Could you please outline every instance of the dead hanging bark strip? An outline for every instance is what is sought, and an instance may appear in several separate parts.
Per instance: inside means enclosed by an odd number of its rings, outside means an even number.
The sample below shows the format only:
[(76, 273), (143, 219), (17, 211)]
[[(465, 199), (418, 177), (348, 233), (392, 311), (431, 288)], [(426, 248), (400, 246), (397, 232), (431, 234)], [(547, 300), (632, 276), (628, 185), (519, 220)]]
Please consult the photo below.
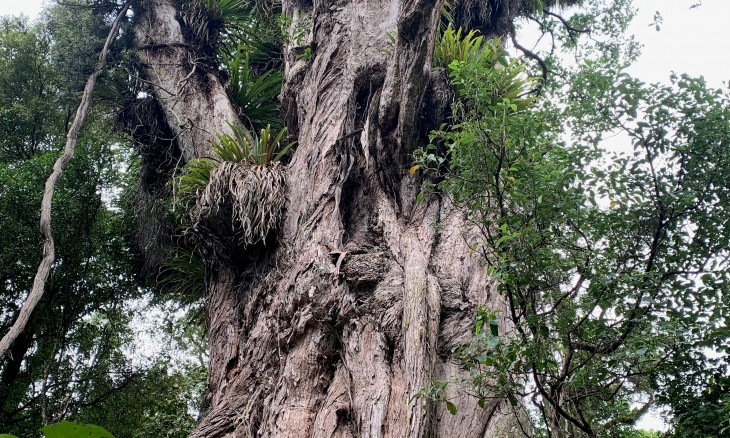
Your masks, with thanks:
[(56, 183), (60, 177), (65, 167), (70, 161), (74, 154), (79, 133), (84, 122), (90, 106), (93, 92), (99, 75), (105, 66), (109, 49), (118, 32), (122, 21), (125, 17), (132, 0), (127, 0), (113, 23), (102, 50), (95, 70), (87, 80), (82, 98), (75, 117), (67, 135), (67, 140), (64, 152), (56, 161), (51, 174), (45, 184), (41, 207), (40, 231), (44, 239), (43, 256), (34, 279), (32, 290), (26, 299), (15, 322), (6, 335), (0, 341), (0, 359), (4, 356), (11, 345), (24, 330), (32, 312), (42, 296), (52, 266), (55, 260), (55, 246), (51, 229), (51, 218), (52, 200)]

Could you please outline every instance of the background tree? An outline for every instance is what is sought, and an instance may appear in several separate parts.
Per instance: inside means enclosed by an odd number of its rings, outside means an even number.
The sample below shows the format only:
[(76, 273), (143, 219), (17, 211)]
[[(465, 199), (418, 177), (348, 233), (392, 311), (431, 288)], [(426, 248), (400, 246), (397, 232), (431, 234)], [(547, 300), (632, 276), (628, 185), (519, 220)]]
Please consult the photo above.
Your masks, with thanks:
[[(530, 84), (519, 77), (521, 65), (502, 59), (503, 68), (495, 68), (499, 50), (492, 48), (448, 65), (457, 93), (452, 124), (432, 133), (432, 144), (421, 152), (419, 164), (437, 176), (438, 188), (454, 196), (481, 232), (481, 239), (475, 239), (471, 250), (481, 253), (507, 302), (507, 326), (500, 322), (501, 309), (483, 309), (477, 318), (475, 340), (457, 349), (472, 373), (467, 381), (483, 404), (497, 396), (530, 401), (537, 416), (522, 431), (547, 436), (634, 436), (633, 423), (651, 407), (656, 397), (676, 409), (677, 432), (709, 436), (724, 433), (726, 425), (724, 400), (718, 397), (727, 360), (726, 284), (727, 242), (727, 158), (724, 152), (730, 130), (727, 120), (728, 96), (724, 91), (708, 89), (702, 79), (672, 77), (672, 86), (646, 85), (624, 73), (626, 54), (601, 40), (580, 64), (562, 69), (570, 73), (548, 84), (548, 92), (560, 91), (541, 110), (523, 97)], [(631, 152), (607, 151), (601, 138), (617, 131), (632, 148)], [(443, 401), (445, 382), (436, 382), (424, 394)], [(702, 414), (688, 412), (686, 407), (707, 405)], [(565, 136), (564, 125), (572, 128), (571, 136)], [(700, 417), (709, 423), (703, 426), (695, 423)]]
[[(42, 299), (21, 336), (0, 363), (0, 431), (35, 437), (42, 425), (68, 418), (102, 424), (119, 436), (158, 436), (167, 432), (184, 437), (195, 422), (190, 413), (197, 404), (189, 390), (200, 377), (191, 367), (189, 378), (163, 361), (149, 365), (128, 355), (133, 341), (128, 301), (141, 298), (145, 292), (134, 273), (131, 254), (123, 236), (127, 233), (120, 210), (112, 206), (114, 189), (122, 184), (120, 169), (127, 157), (119, 144), (127, 140), (110, 129), (115, 115), (106, 107), (94, 112), (79, 142), (78, 155), (65, 172), (56, 193), (53, 219), (58, 256)], [(88, 11), (76, 15), (73, 22), (66, 10), (56, 7), (48, 11), (48, 20), (31, 25), (25, 19), (5, 18), (0, 25), (0, 60), (3, 64), (0, 98), (3, 104), (0, 128), (4, 131), (0, 151), (0, 219), (4, 224), (0, 232), (0, 285), (0, 332), (5, 333), (16, 317), (22, 299), (28, 292), (41, 255), (38, 251), (39, 191), (64, 141), (72, 99), (84, 82), (73, 75), (86, 75), (85, 71), (76, 73), (66, 70), (56, 51), (75, 48), (77, 54), (90, 42), (93, 28), (106, 26)], [(178, 387), (178, 393), (168, 394), (170, 387)], [(149, 400), (144, 404), (138, 403), (141, 396)]]

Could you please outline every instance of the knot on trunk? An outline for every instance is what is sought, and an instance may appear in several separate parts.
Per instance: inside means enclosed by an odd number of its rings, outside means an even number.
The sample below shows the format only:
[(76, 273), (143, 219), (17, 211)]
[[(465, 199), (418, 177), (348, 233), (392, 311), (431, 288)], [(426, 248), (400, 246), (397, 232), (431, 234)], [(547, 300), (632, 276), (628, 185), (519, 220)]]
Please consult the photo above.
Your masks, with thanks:
[(349, 283), (356, 285), (376, 284), (383, 280), (388, 270), (389, 264), (389, 258), (385, 252), (370, 252), (372, 253), (355, 254), (346, 256), (342, 264), (341, 271)]

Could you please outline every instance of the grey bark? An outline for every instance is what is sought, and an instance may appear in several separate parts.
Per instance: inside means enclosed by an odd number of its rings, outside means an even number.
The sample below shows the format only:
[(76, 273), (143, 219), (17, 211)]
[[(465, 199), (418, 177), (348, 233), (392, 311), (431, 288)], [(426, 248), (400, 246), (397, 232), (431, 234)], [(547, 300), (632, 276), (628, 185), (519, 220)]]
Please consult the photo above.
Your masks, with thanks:
[[(483, 409), (458, 386), (450, 386), (446, 396), (459, 407), (456, 415), (449, 414), (444, 406), (413, 397), (432, 380), (466, 375), (450, 350), (469, 337), (477, 305), (500, 309), (505, 305), (489, 283), (478, 257), (469, 255), (470, 232), (464, 216), (446, 198), (434, 197), (419, 205), (415, 201), (421, 182), (408, 174), (412, 150), (423, 142), (423, 95), (435, 76), (429, 69), (442, 0), (375, 0), (307, 3), (289, 0), (283, 3), (287, 16), (300, 18), (291, 24), (290, 33), (309, 33), (286, 46), (285, 86), (282, 95), (290, 134), (298, 134), (298, 146), (288, 167), (288, 201), (282, 227), (267, 246), (257, 245), (236, 256), (219, 258), (211, 268), (208, 282), (209, 348), (209, 410), (192, 437), (482, 437), (519, 436), (507, 405), (499, 400)], [(147, 76), (164, 108), (186, 159), (206, 154), (212, 133), (234, 114), (216, 77), (193, 69), (171, 0), (140, 1), (142, 19), (135, 33)], [(300, 56), (308, 46), (313, 54), (308, 60)], [(397, 35), (394, 45), (388, 35)]]
[(134, 10), (138, 16), (134, 30), (134, 44), (144, 78), (150, 85), (167, 118), (169, 127), (176, 138), (185, 161), (208, 155), (210, 148), (210, 141), (215, 139), (215, 132), (231, 132), (228, 124), (238, 121), (236, 112), (226, 94), (225, 90), (215, 74), (203, 65), (201, 55), (197, 53), (194, 46), (186, 38), (180, 23), (177, 3), (173, 0), (139, 0)]

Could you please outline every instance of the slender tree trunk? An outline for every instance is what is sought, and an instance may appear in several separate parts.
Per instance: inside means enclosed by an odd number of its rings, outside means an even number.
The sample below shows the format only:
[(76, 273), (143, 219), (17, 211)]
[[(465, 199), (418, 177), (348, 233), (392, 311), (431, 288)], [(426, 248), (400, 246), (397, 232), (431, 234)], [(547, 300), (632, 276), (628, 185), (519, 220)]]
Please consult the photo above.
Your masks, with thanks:
[[(285, 14), (300, 18), (291, 24), (290, 32), (310, 31), (299, 48), (292, 41), (286, 48), (285, 88), (282, 93), (290, 134), (297, 134), (299, 143), (288, 168), (289, 193), (286, 216), (277, 234), (266, 247), (249, 248), (242, 256), (221, 257), (209, 271), (208, 298), (210, 362), (209, 371), (209, 409), (193, 437), (520, 437), (507, 403), (496, 401), (483, 409), (456, 385), (449, 387), (446, 395), (459, 409), (454, 416), (444, 406), (415, 397), (432, 380), (465, 375), (451, 349), (469, 338), (477, 305), (501, 309), (504, 303), (488, 282), (479, 259), (468, 254), (469, 229), (463, 215), (444, 198), (435, 196), (419, 205), (415, 202), (421, 181), (408, 174), (412, 150), (425, 142), (424, 116), (436, 103), (422, 101), (437, 76), (430, 71), (441, 0), (378, 0), (311, 3), (285, 0)], [(186, 159), (203, 154), (213, 132), (235, 117), (215, 76), (192, 70), (172, 0), (141, 0), (140, 19), (135, 34), (146, 72), (180, 141)], [(185, 82), (181, 95), (174, 86)], [(312, 56), (301, 56), (309, 46)]]

